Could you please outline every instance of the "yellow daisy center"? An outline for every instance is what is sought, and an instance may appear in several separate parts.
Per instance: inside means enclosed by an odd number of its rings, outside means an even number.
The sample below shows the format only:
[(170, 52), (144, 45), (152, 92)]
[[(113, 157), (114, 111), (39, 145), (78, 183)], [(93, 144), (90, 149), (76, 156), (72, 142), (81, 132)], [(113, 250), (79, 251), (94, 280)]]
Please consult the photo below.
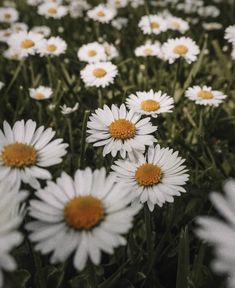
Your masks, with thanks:
[(47, 50), (48, 52), (52, 52), (52, 53), (56, 51), (57, 50), (57, 46), (53, 44), (48, 44), (47, 46)]
[(141, 109), (147, 112), (151, 112), (156, 111), (160, 108), (160, 103), (154, 100), (149, 99), (149, 100), (142, 101), (141, 105)]
[(144, 54), (147, 55), (152, 55), (153, 53), (153, 49), (149, 48), (145, 48), (144, 50)]
[(104, 77), (107, 73), (106, 70), (105, 70), (102, 68), (96, 68), (95, 70), (94, 68), (93, 74), (96, 78), (100, 78)]
[(102, 11), (98, 11), (97, 14), (98, 17), (104, 17), (105, 15), (106, 14)]
[(7, 37), (11, 36), (12, 34), (12, 33), (7, 31), (7, 32), (4, 33), (4, 36)]
[(198, 92), (198, 96), (204, 99), (212, 99), (213, 97), (213, 93), (210, 91), (208, 91), (202, 90)]
[(180, 25), (179, 22), (175, 21), (171, 22), (171, 27), (174, 29), (180, 29)]
[(91, 196), (80, 196), (74, 198), (67, 203), (64, 209), (64, 216), (67, 223), (71, 226), (76, 229), (83, 229), (87, 230), (95, 226), (101, 222), (104, 216), (104, 209), (102, 203), (98, 198)]
[(119, 119), (112, 122), (109, 127), (109, 132), (113, 138), (118, 139), (124, 140), (133, 138), (135, 136), (136, 132), (136, 128), (134, 124), (130, 121), (125, 119)]
[(142, 164), (142, 165), (138, 167), (135, 173), (135, 178), (137, 182), (140, 186), (151, 186), (156, 184), (160, 182), (162, 173), (161, 168), (156, 165), (147, 163), (146, 164)]
[(33, 165), (36, 161), (37, 156), (37, 152), (33, 146), (27, 144), (19, 143), (15, 143), (13, 144), (9, 144), (4, 147), (2, 153), (2, 157), (3, 163), (7, 166), (19, 168), (22, 168), (27, 167)]
[(181, 55), (185, 55), (188, 51), (188, 48), (184, 45), (178, 45), (174, 48), (173, 52), (174, 50), (174, 53)]
[(49, 7), (51, 8), (47, 8), (49, 9), (47, 10), (49, 14), (57, 14), (57, 9), (53, 7)]
[(97, 52), (95, 50), (91, 49), (92, 50), (89, 50), (87, 54), (88, 54), (89, 57), (93, 57), (97, 55)]
[(21, 43), (21, 48), (28, 49), (28, 48), (32, 48), (35, 44), (31, 39), (24, 39)]
[(5, 13), (4, 16), (5, 19), (7, 20), (11, 18), (13, 16), (9, 13)]
[(159, 23), (155, 21), (152, 21), (150, 24), (150, 25), (152, 29), (156, 29), (160, 27)]
[(40, 92), (38, 92), (37, 94), (36, 92), (35, 98), (39, 100), (43, 100), (45, 98), (45, 94), (44, 94)]

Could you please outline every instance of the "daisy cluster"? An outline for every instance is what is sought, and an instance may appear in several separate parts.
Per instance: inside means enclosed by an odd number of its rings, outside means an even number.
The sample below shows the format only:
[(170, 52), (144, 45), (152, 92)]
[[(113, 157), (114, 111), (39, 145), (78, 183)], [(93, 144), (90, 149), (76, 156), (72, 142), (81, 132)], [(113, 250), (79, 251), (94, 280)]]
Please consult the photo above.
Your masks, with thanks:
[[(91, 1), (81, 0), (25, 0), (21, 1), (5, 1), (0, 8), (0, 51), (1, 55), (0, 80), (1, 105), (5, 108), (0, 112), (0, 232), (0, 287), (10, 287), (9, 273), (17, 269), (17, 249), (31, 254), (36, 276), (34, 280), (26, 279), (31, 286), (38, 281), (40, 287), (45, 287), (57, 279), (56, 287), (110, 287), (120, 277), (120, 283), (129, 287), (181, 287), (181, 259), (191, 244), (187, 234), (194, 217), (201, 213), (198, 203), (200, 187), (212, 187), (211, 182), (218, 182), (217, 175), (231, 176), (233, 169), (229, 159), (224, 161), (222, 147), (228, 155), (232, 154), (228, 147), (234, 140), (221, 144), (223, 140), (216, 128), (226, 123), (233, 126), (234, 116), (227, 111), (234, 110), (234, 100), (226, 95), (234, 92), (232, 65), (223, 64), (228, 48), (220, 46), (222, 25), (221, 18), (222, 1), (164, 0), (160, 1), (124, 0)], [(212, 266), (215, 271), (229, 275), (228, 286), (234, 288), (235, 281), (234, 258), (234, 180), (230, 180), (224, 185), (225, 197), (215, 192), (209, 198), (226, 222), (207, 216), (197, 218), (196, 236), (215, 245), (216, 259)], [(154, 269), (177, 254), (173, 262), (178, 264), (177, 286), (161, 285), (159, 276)], [(190, 259), (184, 259), (188, 264), (185, 281), (194, 287), (201, 284), (196, 282), (191, 266), (196, 266), (199, 260), (189, 264)], [(224, 37), (232, 46), (232, 58), (235, 59), (235, 25), (226, 28)], [(129, 281), (128, 277), (137, 273), (139, 279)], [(156, 229), (167, 231), (158, 236)], [(66, 282), (70, 275), (77, 276), (73, 280)], [(129, 270), (133, 266), (140, 270)], [(211, 69), (211, 75), (206, 75)]]

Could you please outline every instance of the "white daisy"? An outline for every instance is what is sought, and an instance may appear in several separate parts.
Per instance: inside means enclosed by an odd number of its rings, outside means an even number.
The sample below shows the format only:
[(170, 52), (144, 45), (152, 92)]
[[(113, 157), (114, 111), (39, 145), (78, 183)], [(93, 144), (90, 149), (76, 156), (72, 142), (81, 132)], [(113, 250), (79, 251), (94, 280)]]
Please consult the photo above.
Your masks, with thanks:
[(37, 33), (31, 32), (22, 31), (22, 32), (12, 34), (9, 39), (8, 42), (9, 46), (20, 53), (22, 56), (22, 57), (26, 57), (29, 55), (34, 55), (36, 52), (38, 46), (42, 40), (43, 36)]
[(96, 62), (98, 63), (87, 64), (85, 68), (81, 71), (81, 77), (84, 82), (86, 86), (91, 87), (89, 86), (101, 87), (105, 87), (114, 82), (114, 79), (118, 73), (117, 66), (113, 64), (110, 62)]
[(219, 16), (220, 14), (220, 9), (215, 6), (211, 5), (207, 6), (203, 6), (199, 7), (199, 9), (197, 11), (198, 15), (202, 16), (203, 17), (211, 17), (215, 18)]
[(27, 31), (28, 29), (28, 25), (25, 23), (18, 22), (16, 23), (12, 23), (11, 26), (12, 31), (17, 33), (18, 32), (23, 31)]
[(184, 33), (189, 30), (189, 26), (188, 22), (179, 17), (169, 16), (171, 17), (167, 17), (168, 28), (175, 31), (179, 31), (180, 33)]
[(137, 7), (144, 5), (144, 0), (132, 0), (128, 3), (130, 3), (131, 7), (135, 8), (139, 8)]
[(196, 104), (203, 105), (215, 106), (216, 107), (223, 102), (223, 101), (227, 96), (225, 95), (221, 92), (216, 90), (212, 90), (212, 87), (204, 86), (202, 87), (198, 86), (194, 86), (188, 88), (185, 93), (185, 96), (191, 100), (196, 102)]
[(83, 12), (91, 8), (90, 4), (85, 0), (81, 0), (79, 1), (75, 0), (71, 0), (69, 4), (69, 12), (71, 17), (74, 18), (82, 17), (83, 16)]
[(0, 129), (0, 181), (5, 180), (9, 182), (13, 186), (19, 186), (21, 182), (28, 183), (35, 188), (39, 188), (40, 185), (37, 179), (51, 179), (51, 174), (43, 167), (47, 167), (58, 164), (62, 162), (62, 157), (67, 153), (66, 148), (69, 144), (62, 143), (63, 139), (56, 139), (51, 141), (55, 134), (55, 132), (50, 128), (45, 129), (43, 125), (36, 129), (36, 122), (29, 120), (25, 123), (23, 119), (20, 121), (16, 121), (12, 129), (8, 123), (9, 122), (4, 121), (3, 126), (3, 130)]
[(160, 42), (156, 41), (157, 42), (152, 43), (148, 41), (143, 45), (140, 46), (136, 48), (134, 52), (137, 57), (142, 57), (155, 56), (160, 58), (161, 57), (161, 53)]
[(4, 51), (3, 54), (4, 57), (10, 60), (18, 61), (22, 60), (27, 56), (23, 55), (22, 55), (21, 51), (18, 50), (20, 49), (15, 49), (10, 47), (10, 48)]
[(173, 98), (168, 96), (167, 94), (163, 94), (162, 91), (155, 92), (152, 90), (148, 91), (150, 92), (140, 91), (136, 92), (136, 94), (132, 94), (127, 98), (126, 103), (129, 109), (133, 109), (136, 112), (142, 115), (149, 115), (155, 118), (161, 113), (172, 112), (173, 104), (174, 103)]
[(51, 88), (50, 87), (40, 86), (37, 88), (29, 88), (29, 93), (31, 98), (41, 101), (42, 100), (48, 99), (52, 97), (53, 92)]
[(102, 4), (100, 4), (87, 12), (87, 16), (91, 19), (102, 23), (108, 23), (114, 18), (116, 14), (116, 10), (112, 8), (106, 6)]
[(15, 8), (9, 7), (0, 7), (0, 22), (7, 23), (12, 23), (17, 21), (19, 17), (19, 13), (18, 12)]
[(43, 37), (49, 37), (51, 33), (51, 29), (47, 26), (36, 26), (31, 29), (32, 32), (41, 34)]
[(208, 31), (219, 30), (223, 28), (223, 25), (221, 23), (215, 22), (205, 22), (203, 23), (202, 24), (203, 28)]
[(111, 23), (112, 26), (119, 30), (123, 29), (122, 28), (126, 27), (128, 23), (128, 19), (127, 19), (123, 17), (120, 17), (113, 19)]
[(51, 37), (48, 39), (43, 39), (40, 43), (37, 48), (37, 51), (41, 57), (44, 56), (58, 56), (64, 53), (66, 53), (65, 52), (67, 48), (67, 44), (61, 37), (57, 36), (58, 37)]
[(107, 60), (106, 59), (106, 57), (105, 50), (102, 44), (100, 44), (97, 42), (93, 42), (81, 46), (78, 51), (78, 54), (77, 54), (80, 61), (84, 61), (89, 63), (93, 63), (103, 61)]
[(216, 258), (212, 263), (212, 267), (217, 273), (222, 274), (226, 274), (230, 277), (227, 277), (228, 287), (232, 288), (235, 287), (235, 254), (234, 250), (235, 236), (235, 180), (230, 179), (225, 183), (224, 187), (225, 195), (214, 192), (210, 194), (210, 199), (216, 209), (220, 214), (226, 221), (214, 217), (208, 216), (202, 216), (197, 218), (197, 223), (199, 226), (196, 231), (196, 233), (201, 239), (206, 241), (214, 247)]
[(107, 42), (105, 42), (101, 45), (103, 45), (105, 52), (106, 56), (106, 60), (111, 60), (119, 56), (118, 50), (117, 49), (114, 45)]
[(142, 31), (145, 34), (152, 34), (152, 33), (157, 35), (167, 30), (167, 22), (163, 17), (156, 15), (144, 15), (139, 22), (138, 26)]
[(17, 265), (11, 253), (14, 248), (21, 244), (23, 237), (21, 233), (17, 229), (22, 221), (22, 213), (20, 213), (20, 202), (26, 198), (27, 194), (25, 191), (20, 191), (20, 193), (14, 188), (10, 188), (7, 182), (0, 182), (0, 197), (1, 201), (0, 206), (0, 253), (1, 257), (0, 266), (0, 287), (4, 287), (3, 270), (10, 272), (14, 271)]
[(117, 8), (122, 8), (127, 6), (128, 4), (128, 0), (107, 0), (107, 5), (111, 7), (116, 9)]
[(3, 42), (7, 43), (9, 39), (12, 35), (13, 33), (12, 29), (6, 28), (8, 29), (1, 29), (0, 32), (0, 41)]
[(104, 168), (92, 172), (90, 168), (83, 170), (77, 170), (73, 179), (67, 174), (63, 172), (60, 178), (55, 183), (48, 180), (46, 188), (37, 191), (36, 196), (40, 199), (30, 201), (30, 216), (37, 220), (29, 224), (25, 227), (31, 231), (30, 240), (37, 243), (34, 249), (44, 254), (51, 253), (51, 263), (64, 262), (74, 252), (73, 261), (74, 267), (79, 270), (85, 269), (88, 259), (96, 265), (100, 264), (102, 251), (111, 254), (114, 252), (114, 248), (126, 244), (126, 240), (122, 235), (128, 232), (132, 226), (133, 218), (139, 212), (139, 207), (134, 207), (128, 206), (131, 200), (128, 190), (122, 188), (120, 184), (115, 183), (115, 178), (112, 176), (106, 176), (106, 172)]
[(235, 25), (230, 25), (232, 26), (227, 27), (225, 31), (225, 39), (234, 44), (235, 46)]
[(67, 115), (72, 113), (78, 110), (79, 106), (79, 104), (77, 101), (76, 104), (72, 107), (68, 107), (68, 106), (64, 104), (63, 106), (60, 106), (61, 110), (61, 112), (63, 115)]
[(200, 52), (199, 48), (196, 44), (191, 38), (185, 37), (179, 37), (181, 38), (169, 39), (162, 46), (162, 50), (163, 56), (165, 60), (169, 61), (170, 64), (174, 63), (177, 59), (181, 58), (185, 59), (187, 63), (191, 63), (197, 60), (197, 56)]
[(156, 147), (150, 146), (145, 156), (140, 153), (135, 153), (135, 157), (130, 157), (130, 159), (115, 161), (115, 165), (112, 165), (112, 169), (117, 178), (117, 182), (124, 184), (136, 199), (136, 202), (146, 203), (152, 212), (156, 204), (161, 207), (166, 202), (173, 202), (174, 200), (173, 196), (180, 196), (180, 192), (186, 192), (182, 186), (185, 184), (189, 177), (187, 170), (185, 165), (181, 165), (186, 161), (178, 156), (178, 151), (174, 152), (172, 149), (166, 148), (161, 148), (158, 144)]
[(61, 19), (63, 17), (68, 13), (68, 8), (62, 5), (58, 5), (57, 3), (49, 2), (50, 3), (46, 2), (48, 3), (44, 3), (39, 6), (38, 7), (38, 14), (46, 17), (47, 18)]
[(100, 146), (104, 146), (103, 152), (103, 156), (104, 156), (110, 153), (114, 158), (119, 151), (122, 158), (126, 157), (126, 152), (131, 153), (134, 149), (144, 151), (145, 147), (151, 145), (156, 141), (154, 136), (150, 134), (157, 130), (157, 127), (152, 125), (149, 117), (145, 118), (141, 120), (141, 115), (134, 112), (133, 110), (127, 111), (125, 106), (126, 105), (122, 104), (119, 109), (116, 105), (111, 105), (111, 109), (105, 104), (103, 109), (99, 108), (90, 116), (89, 121), (87, 125), (88, 128), (87, 132), (91, 135), (87, 137), (87, 143), (95, 143), (92, 145), (96, 147)]

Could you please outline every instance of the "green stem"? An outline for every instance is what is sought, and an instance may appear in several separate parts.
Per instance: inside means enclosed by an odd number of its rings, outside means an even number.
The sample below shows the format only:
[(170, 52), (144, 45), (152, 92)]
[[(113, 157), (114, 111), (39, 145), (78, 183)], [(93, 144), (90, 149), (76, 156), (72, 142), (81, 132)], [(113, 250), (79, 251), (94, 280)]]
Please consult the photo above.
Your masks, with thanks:
[(79, 167), (82, 168), (84, 167), (85, 158), (86, 142), (86, 133), (87, 123), (90, 112), (89, 110), (86, 110), (84, 114), (82, 128), (81, 146), (81, 150), (79, 162)]
[(103, 102), (103, 95), (102, 88), (99, 88), (98, 91), (98, 105), (101, 109), (102, 108), (104, 103)]
[(151, 260), (153, 253), (153, 246), (152, 231), (151, 214), (147, 205), (147, 203), (144, 207), (145, 226), (146, 232), (146, 237), (147, 251), (149, 264), (151, 261), (149, 260)]
[(94, 265), (91, 261), (89, 264), (88, 271), (88, 276), (89, 288), (96, 288), (98, 287), (96, 273)]
[(70, 117), (69, 116), (67, 117), (66, 118), (68, 128), (69, 138), (70, 145), (72, 156), (74, 155), (74, 151), (73, 138), (72, 126)]

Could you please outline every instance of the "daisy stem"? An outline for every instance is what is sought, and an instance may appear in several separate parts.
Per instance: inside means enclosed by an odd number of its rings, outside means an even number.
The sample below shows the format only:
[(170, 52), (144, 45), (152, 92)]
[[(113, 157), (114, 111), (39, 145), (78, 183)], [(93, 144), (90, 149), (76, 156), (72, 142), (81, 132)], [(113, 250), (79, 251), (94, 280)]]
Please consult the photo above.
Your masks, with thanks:
[(24, 61), (25, 60), (21, 61), (18, 65), (12, 78), (10, 83), (7, 88), (5, 92), (5, 94), (7, 94), (16, 80), (24, 64)]
[(97, 280), (95, 268), (94, 264), (91, 262), (90, 261), (88, 268), (88, 273), (89, 277), (88, 278), (89, 284), (89, 288), (97, 288), (98, 286), (97, 284)]
[(86, 110), (84, 114), (82, 128), (82, 135), (80, 145), (81, 143), (81, 149), (79, 163), (79, 167), (82, 168), (84, 167), (85, 157), (86, 135), (87, 123), (90, 112), (89, 110)]
[(151, 263), (153, 254), (153, 247), (152, 230), (152, 220), (151, 213), (147, 205), (145, 205), (144, 208), (145, 227), (146, 231), (146, 239), (147, 249), (148, 259), (148, 263)]
[(66, 117), (67, 125), (68, 127), (69, 139), (71, 151), (71, 154), (74, 155), (74, 151), (73, 138), (72, 126), (70, 117), (68, 117), (70, 116)]
[(102, 88), (99, 88), (98, 91), (98, 103), (99, 105), (97, 106), (102, 107), (103, 105), (103, 95)]

